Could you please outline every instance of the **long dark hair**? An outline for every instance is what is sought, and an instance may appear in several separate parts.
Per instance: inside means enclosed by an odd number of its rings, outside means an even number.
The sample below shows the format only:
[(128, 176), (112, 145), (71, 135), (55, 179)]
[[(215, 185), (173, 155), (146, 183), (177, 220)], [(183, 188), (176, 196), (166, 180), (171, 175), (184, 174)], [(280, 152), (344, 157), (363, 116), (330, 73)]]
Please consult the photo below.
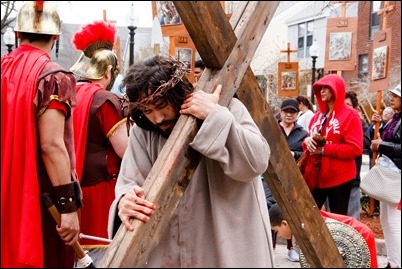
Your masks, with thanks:
[(314, 110), (313, 106), (307, 97), (300, 95), (296, 97), (296, 101), (297, 99), (298, 103), (302, 103), (310, 110), (314, 112)]
[(157, 129), (147, 118), (142, 111), (145, 106), (156, 101), (172, 105), (178, 114), (180, 107), (188, 93), (193, 92), (194, 88), (190, 81), (186, 78), (184, 74), (186, 70), (182, 69), (183, 65), (178, 61), (168, 57), (157, 55), (144, 61), (131, 66), (127, 72), (122, 83), (122, 87), (126, 87), (126, 94), (129, 100), (131, 109), (129, 115), (139, 127), (149, 130), (157, 131)]
[(345, 99), (349, 99), (348, 98), (351, 100), (353, 108), (357, 109), (359, 104), (358, 100), (357, 95), (355, 92), (351, 91), (347, 91), (345, 94)]

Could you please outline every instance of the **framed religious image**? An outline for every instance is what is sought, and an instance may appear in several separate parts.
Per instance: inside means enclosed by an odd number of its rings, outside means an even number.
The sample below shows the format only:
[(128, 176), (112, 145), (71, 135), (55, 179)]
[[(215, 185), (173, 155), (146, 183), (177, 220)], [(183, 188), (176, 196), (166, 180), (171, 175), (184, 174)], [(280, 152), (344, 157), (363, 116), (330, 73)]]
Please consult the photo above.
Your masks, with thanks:
[(383, 46), (376, 48), (373, 50), (372, 65), (372, 80), (376, 80), (381, 79), (386, 77), (387, 61), (388, 46)]
[(192, 62), (192, 49), (190, 48), (176, 48), (175, 53), (175, 58), (178, 60), (183, 62), (189, 70), (191, 70)]
[(156, 3), (156, 10), (158, 18), (159, 21), (161, 26), (170, 25), (176, 25), (181, 23), (181, 19), (172, 1), (155, 1)]
[(324, 61), (325, 70), (338, 71), (355, 71), (356, 67), (356, 63), (358, 60), (356, 50), (351, 48), (357, 48), (357, 34), (358, 22), (357, 17), (336, 17), (336, 18), (327, 18), (327, 24), (325, 44), (329, 44), (325, 48), (325, 63)]
[(331, 61), (349, 61), (351, 58), (351, 50), (352, 36), (352, 32), (334, 32), (330, 34), (329, 59)]
[(370, 82), (369, 85), (369, 92), (372, 93), (377, 92), (381, 90), (389, 89), (390, 85), (389, 83), (390, 79), (389, 72), (389, 62), (390, 52), (392, 45), (392, 33), (391, 28), (387, 28), (374, 33), (373, 44), (373, 50), (371, 59), (369, 65), (370, 66), (369, 71)]
[(299, 71), (298, 62), (279, 62), (278, 65), (278, 96), (283, 97), (295, 97), (299, 95)]
[(281, 88), (284, 90), (292, 90), (296, 89), (296, 71), (285, 71), (281, 73)]

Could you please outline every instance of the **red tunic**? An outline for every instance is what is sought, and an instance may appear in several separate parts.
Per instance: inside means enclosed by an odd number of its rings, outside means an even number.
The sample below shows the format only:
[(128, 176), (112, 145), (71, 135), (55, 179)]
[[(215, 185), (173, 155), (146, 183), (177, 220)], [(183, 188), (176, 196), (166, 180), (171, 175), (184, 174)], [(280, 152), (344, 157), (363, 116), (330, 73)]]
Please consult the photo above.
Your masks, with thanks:
[[(38, 80), (45, 70), (56, 69), (62, 70), (60, 66), (51, 62), (48, 54), (44, 51), (28, 45), (22, 45), (11, 53), (2, 57), (1, 64), (1, 146), (1, 267), (35, 267), (39, 268), (49, 266), (63, 267), (73, 266), (74, 259), (72, 247), (66, 247), (56, 231), (54, 221), (41, 202), (40, 194), (52, 187), (43, 165), (37, 134), (37, 117), (40, 109), (48, 106), (51, 101), (50, 96), (57, 96), (59, 101), (68, 101), (72, 105), (75, 101), (74, 87), (75, 79), (72, 74), (59, 73), (55, 75), (50, 75), (43, 79), (45, 86), (38, 90)], [(64, 78), (63, 83), (58, 78)], [(63, 87), (58, 87), (60, 83)]]
[[(123, 117), (117, 95), (104, 90), (96, 83), (86, 83), (77, 86), (77, 96), (78, 104), (73, 111), (78, 176), (81, 183), (83, 194), (83, 202), (84, 206), (81, 210), (80, 221), (80, 229), (83, 234), (107, 238), (107, 227), (109, 210), (110, 206), (114, 199), (114, 190), (121, 160), (114, 151), (112, 146), (109, 141), (107, 135), (114, 126), (119, 124)], [(84, 245), (106, 244), (93, 240), (81, 239), (80, 243)]]

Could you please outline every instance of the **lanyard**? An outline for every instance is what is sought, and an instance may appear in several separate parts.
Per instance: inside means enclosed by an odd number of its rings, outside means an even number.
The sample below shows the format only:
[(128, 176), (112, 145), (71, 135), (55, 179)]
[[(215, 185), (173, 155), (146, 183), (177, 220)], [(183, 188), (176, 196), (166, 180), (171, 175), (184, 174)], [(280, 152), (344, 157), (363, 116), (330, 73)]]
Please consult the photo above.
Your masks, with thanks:
[(328, 111), (327, 111), (324, 116), (320, 124), (320, 126), (318, 130), (318, 133), (321, 134), (323, 129), (323, 127), (326, 122), (328, 118)]

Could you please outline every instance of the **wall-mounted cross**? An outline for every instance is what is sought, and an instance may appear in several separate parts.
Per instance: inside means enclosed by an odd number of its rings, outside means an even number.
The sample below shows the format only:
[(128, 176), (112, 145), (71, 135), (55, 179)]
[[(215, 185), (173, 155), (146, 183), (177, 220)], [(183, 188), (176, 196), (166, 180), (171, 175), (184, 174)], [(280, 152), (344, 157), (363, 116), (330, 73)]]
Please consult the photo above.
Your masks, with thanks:
[(346, 17), (346, 11), (347, 5), (348, 3), (352, 3), (356, 1), (332, 1), (330, 2), (334, 4), (339, 3), (341, 3), (341, 17)]
[(383, 30), (386, 29), (388, 26), (388, 17), (394, 10), (395, 12), (395, 5), (392, 4), (391, 6), (389, 3), (389, 1), (385, 1), (384, 3), (384, 7), (383, 8), (378, 10), (377, 13), (380, 17), (382, 14), (383, 18), (382, 28)]

